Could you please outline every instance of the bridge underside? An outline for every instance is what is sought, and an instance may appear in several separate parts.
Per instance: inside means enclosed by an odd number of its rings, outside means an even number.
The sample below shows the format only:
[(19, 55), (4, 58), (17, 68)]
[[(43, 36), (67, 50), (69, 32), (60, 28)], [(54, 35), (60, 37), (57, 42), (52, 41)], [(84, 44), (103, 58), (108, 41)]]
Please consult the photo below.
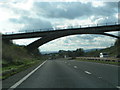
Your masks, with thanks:
[[(29, 50), (33, 50), (38, 48), (38, 47), (43, 45), (44, 44), (56, 39), (66, 36), (72, 35), (76, 35), (76, 32), (75, 34), (71, 33), (73, 34), (67, 34), (64, 33), (60, 34), (52, 34), (41, 38), (28, 45), (26, 48)], [(119, 36), (111, 35), (113, 34), (103, 33), (99, 33), (95, 32), (97, 33), (91, 33), (93, 34), (104, 35), (116, 38), (120, 39), (120, 37)], [(78, 33), (81, 34), (86, 34), (84, 33)]]

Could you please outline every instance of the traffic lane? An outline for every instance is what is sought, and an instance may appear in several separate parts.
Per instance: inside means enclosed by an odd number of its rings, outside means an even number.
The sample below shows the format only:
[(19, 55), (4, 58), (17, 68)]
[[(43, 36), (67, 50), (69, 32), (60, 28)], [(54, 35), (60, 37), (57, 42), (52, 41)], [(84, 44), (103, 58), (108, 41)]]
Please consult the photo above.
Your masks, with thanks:
[(67, 72), (65, 68), (61, 68), (61, 66), (60, 66), (55, 62), (57, 61), (47, 61), (46, 64), (45, 63), (43, 67), (42, 67), (30, 77), (17, 88), (53, 88), (57, 87), (55, 88), (64, 87), (62, 88), (67, 87), (75, 87), (75, 85), (72, 79), (74, 79), (70, 76), (66, 74), (68, 73), (65, 73), (70, 71), (68, 69)]
[[(77, 74), (73, 71), (70, 71), (72, 70), (68, 68), (62, 65), (62, 67), (60, 63), (57, 63), (57, 61), (47, 61), (45, 65), (42, 67), (35, 73), (29, 78), (18, 87), (19, 88), (66, 88), (64, 87), (69, 88), (67, 87), (72, 88), (79, 87), (83, 87), (87, 86), (83, 83), (82, 82), (78, 83), (78, 79), (80, 79), (79, 75)], [(33, 81), (32, 82), (32, 83), (29, 82)], [(75, 78), (74, 76), (75, 74)], [(81, 79), (80, 81), (82, 81)]]
[(100, 78), (106, 81), (107, 82), (108, 82), (115, 86), (118, 86), (118, 66), (111, 65), (105, 64), (103, 64), (91, 62), (78, 61), (74, 60), (70, 60), (65, 62), (69, 67), (74, 68), (72, 67), (77, 67), (76, 71), (77, 70), (80, 70), (84, 72), (86, 71), (92, 73), (92, 75), (97, 76), (95, 77)]
[(109, 83), (107, 83), (102, 80), (85, 73), (81, 71), (77, 71), (76, 69), (72, 68), (71, 68), (64, 63), (64, 61), (56, 60), (57, 61), (53, 60), (54, 61), (48, 61), (39, 69), (32, 75), (19, 86), (16, 88), (116, 88)]
[[(100, 88), (109, 88), (113, 87), (111, 88), (116, 88), (116, 85), (115, 85), (110, 82), (109, 82), (101, 77), (99, 77), (94, 74), (90, 72), (88, 71), (90, 70), (88, 70), (83, 67), (81, 67), (82, 65), (86, 67), (83, 63), (80, 65), (79, 64), (79, 68), (78, 65), (74, 64), (73, 66), (74, 61), (76, 64), (76, 62), (80, 64), (79, 62), (79, 61), (72, 60), (66, 61), (68, 60), (64, 61), (65, 66), (66, 65), (72, 69), (76, 70), (74, 71), (81, 73), (79, 74), (83, 73), (83, 78), (87, 77), (87, 79), (92, 80), (90, 81), (94, 80), (92, 81), (97, 83), (93, 86), (97, 86), (98, 88), (100, 85)], [(118, 80), (115, 80), (116, 83)], [(89, 65), (88, 68), (90, 69)], [(116, 84), (118, 85), (118, 83)], [(92, 87), (94, 88), (96, 87)], [(85, 63), (86, 63), (86, 62), (85, 61)], [(93, 62), (93, 64), (94, 64), (94, 63)], [(99, 72), (99, 69), (98, 70)], [(110, 78), (109, 79), (110, 81)], [(92, 82), (91, 81), (91, 83), (92, 83)], [(102, 83), (101, 84), (101, 82), (102, 82)], [(110, 85), (111, 85), (112, 86), (110, 86)], [(118, 87), (119, 86), (117, 86), (117, 87)]]
[[(60, 66), (62, 65), (56, 62), (58, 61), (47, 61), (45, 65), (42, 67), (35, 73), (29, 78), (18, 87), (19, 88), (63, 88), (67, 87), (72, 88), (77, 87), (81, 85), (81, 87), (84, 87), (84, 84), (83, 83), (79, 83), (77, 82), (79, 78), (79, 76), (72, 71), (72, 72), (70, 71), (72, 70), (63, 66)], [(71, 73), (74, 74), (74, 75), (71, 75)], [(75, 77), (73, 76), (75, 75)]]

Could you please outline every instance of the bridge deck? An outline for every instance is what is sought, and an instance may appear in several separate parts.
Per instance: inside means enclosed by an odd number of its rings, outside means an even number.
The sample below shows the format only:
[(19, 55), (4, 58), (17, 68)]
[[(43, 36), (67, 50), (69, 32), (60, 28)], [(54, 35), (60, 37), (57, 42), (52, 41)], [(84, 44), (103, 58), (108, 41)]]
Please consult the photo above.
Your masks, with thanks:
[(51, 34), (58, 33), (69, 33), (73, 34), (71, 33), (76, 34), (100, 34), (105, 32), (116, 31), (120, 31), (120, 24), (115, 24), (117, 25), (110, 25), (100, 26), (86, 27), (81, 27), (77, 28), (79, 27), (74, 28), (60, 29), (55, 30), (51, 29), (51, 31), (49, 28), (49, 31), (37, 31), (29, 32), (25, 32), (19, 33), (21, 32), (15, 33), (3, 34), (2, 37), (4, 39), (9, 39), (10, 40), (15, 39), (19, 39), (30, 38), (43, 37)]

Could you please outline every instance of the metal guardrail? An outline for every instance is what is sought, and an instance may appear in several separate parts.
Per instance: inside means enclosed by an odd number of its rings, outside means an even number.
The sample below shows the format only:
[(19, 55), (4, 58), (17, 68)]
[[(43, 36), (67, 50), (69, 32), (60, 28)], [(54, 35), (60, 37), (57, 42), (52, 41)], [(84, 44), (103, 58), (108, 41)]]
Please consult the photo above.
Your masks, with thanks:
[(76, 57), (83, 60), (93, 60), (100, 61), (113, 62), (120, 62), (120, 58), (114, 58), (110, 57), (106, 58), (94, 57)]
[(14, 32), (7, 32), (3, 35), (15, 34), (24, 33), (31, 33), (36, 32), (49, 31), (61, 30), (65, 29), (63, 30), (68, 29), (82, 28), (93, 27), (104, 26), (115, 25), (119, 25), (120, 23), (116, 22), (111, 22), (109, 23), (103, 23), (95, 24), (81, 25), (70, 26), (66, 26), (58, 28), (58, 27), (53, 28), (49, 28), (37, 29), (29, 30), (25, 30)]

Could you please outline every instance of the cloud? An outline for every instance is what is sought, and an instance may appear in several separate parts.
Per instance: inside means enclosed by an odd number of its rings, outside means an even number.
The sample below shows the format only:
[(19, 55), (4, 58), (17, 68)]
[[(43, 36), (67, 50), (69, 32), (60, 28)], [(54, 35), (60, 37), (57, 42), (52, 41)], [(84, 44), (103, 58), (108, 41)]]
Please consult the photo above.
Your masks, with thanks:
[[(109, 2), (104, 3), (103, 6), (95, 7), (94, 8), (94, 3), (90, 2), (85, 3), (79, 2), (34, 2), (33, 0), (27, 1), (28, 0), (24, 0), (20, 2), (10, 3), (6, 4), (8, 5), (3, 4), (2, 7), (2, 8), (6, 8), (9, 10), (9, 14), (10, 12), (12, 13), (8, 19), (9, 19), (9, 22), (11, 22), (17, 26), (19, 26), (18, 29), (24, 29), (22, 30), (29, 29), (36, 29), (49, 28), (57, 26), (65, 26), (66, 23), (66, 26), (78, 24), (80, 25), (81, 23), (84, 24), (101, 23), (112, 22), (117, 21), (117, 17), (116, 19), (115, 15), (117, 12), (117, 2), (107, 3)], [(11, 17), (11, 16), (15, 16), (16, 17)], [(99, 4), (101, 3), (96, 2)], [(92, 17), (94, 18), (91, 18)]]
[[(116, 2), (85, 2), (87, 3), (79, 2), (37, 2), (33, 0), (21, 0), (17, 1), (15, 0), (11, 0), (14, 2), (10, 2), (5, 4), (0, 4), (0, 21), (1, 19), (0, 25), (1, 27), (0, 28), (1, 32), (10, 31), (16, 31), (21, 30), (19, 31), (29, 30), (33, 30), (50, 28), (57, 27), (65, 27), (77, 25), (82, 25), (93, 24), (111, 22), (116, 22), (118, 18), (116, 16), (118, 12), (118, 3)], [(64, 37), (50, 42), (40, 47), (41, 50), (53, 50), (53, 51), (61, 49), (71, 49), (71, 50), (82, 47), (86, 49), (89, 48), (101, 48), (109, 46), (115, 42), (115, 39), (110, 37), (99, 35), (74, 35), (72, 36)], [(26, 40), (21, 41), (23, 40), (18, 41), (18, 40), (13, 41), (18, 44), (18, 43), (23, 44), (29, 44), (24, 42), (26, 42)], [(31, 38), (29, 41), (30, 44), (30, 40), (32, 42)]]
[(35, 41), (41, 38), (30, 38), (28, 39), (23, 39), (13, 40), (13, 43), (21, 45), (25, 45), (26, 46)]
[(87, 13), (91, 13), (91, 6), (92, 8), (91, 4), (86, 4), (88, 5), (78, 2), (65, 2), (57, 3), (59, 2), (47, 3), (42, 3), (40, 2), (38, 3), (39, 2), (35, 3), (34, 4), (36, 11), (40, 11), (38, 10), (42, 11), (37, 13), (40, 15), (44, 15), (48, 18), (63, 18), (70, 19), (74, 19), (81, 16), (85, 16), (90, 15)]
[(92, 2), (85, 3), (77, 2), (64, 2), (60, 3), (56, 2), (50, 3), (51, 2), (46, 3), (42, 2), (43, 3), (39, 2), (35, 2), (34, 5), (34, 9), (35, 7), (36, 12), (39, 11), (41, 11), (36, 14), (47, 16), (45, 17), (50, 18), (59, 18), (74, 19), (80, 17), (87, 16), (85, 17), (89, 17), (93, 15), (96, 16), (110, 16), (114, 14), (115, 13), (117, 13), (117, 2), (115, 2), (107, 3), (106, 1), (105, 5), (104, 5), (100, 7), (94, 7), (92, 3)]
[(38, 48), (42, 51), (47, 51), (45, 50), (51, 51), (66, 50), (74, 50), (78, 48), (90, 49), (93, 48), (103, 48), (108, 47), (114, 44), (115, 40), (116, 39), (111, 37), (100, 35), (89, 35), (83, 34), (85, 35), (75, 35), (64, 37), (51, 41), (46, 44), (45, 44)]
[(27, 30), (36, 30), (48, 28), (51, 28), (52, 26), (50, 22), (42, 19), (40, 18), (36, 18), (32, 17), (34, 18), (30, 17), (22, 16), (24, 17), (22, 17), (18, 19), (13, 18), (9, 19), (9, 21), (14, 23), (17, 24), (23, 24), (25, 25), (21, 28), (20, 32), (22, 29), (22, 31)]

